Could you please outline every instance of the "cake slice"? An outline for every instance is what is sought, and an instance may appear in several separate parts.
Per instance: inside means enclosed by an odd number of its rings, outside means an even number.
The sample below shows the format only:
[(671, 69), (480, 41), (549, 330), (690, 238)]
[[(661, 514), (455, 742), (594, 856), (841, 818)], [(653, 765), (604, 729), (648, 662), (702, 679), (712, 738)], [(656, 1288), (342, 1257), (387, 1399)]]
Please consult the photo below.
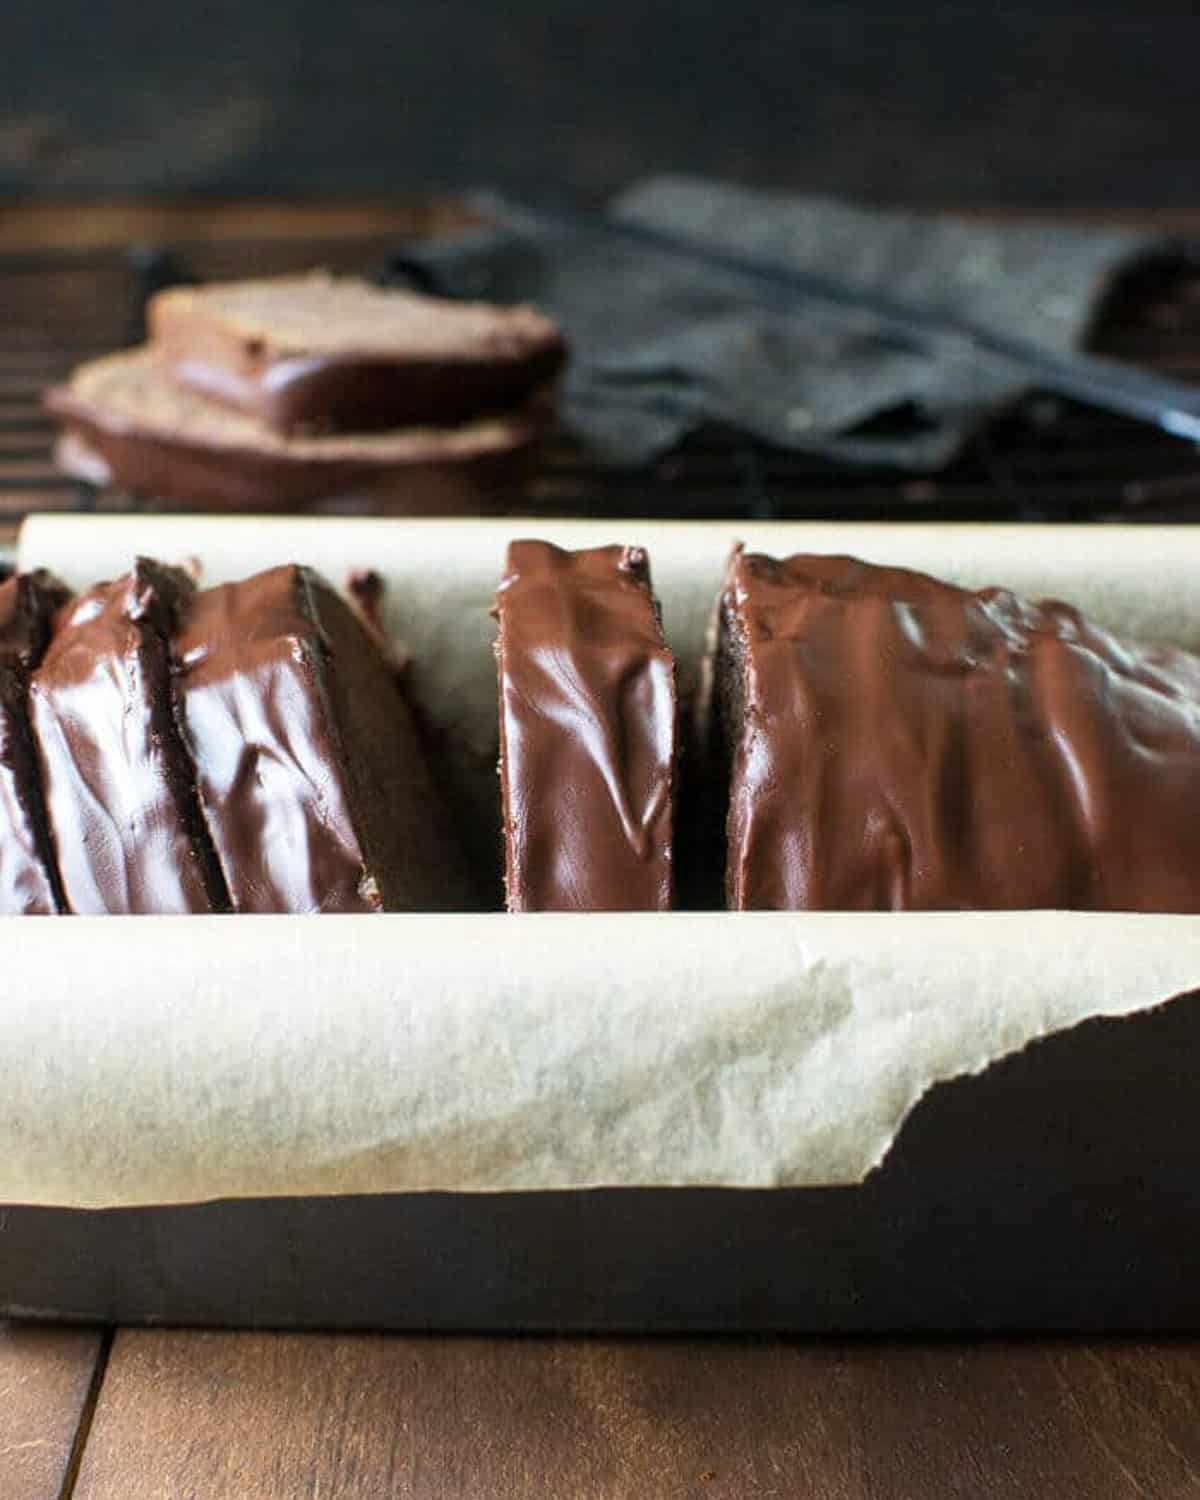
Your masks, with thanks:
[(432, 785), (407, 703), (379, 645), (349, 606), (313, 570), (284, 565), (239, 582), (197, 592), (189, 597), (173, 642), (178, 716), (197, 770), (200, 801), (234, 910), (245, 912), (358, 912), (465, 909), (474, 905), (474, 894)]
[(230, 902), (200, 812), (192, 767), (173, 715), (169, 642), (181, 605), (194, 586), (184, 573), (141, 558), (126, 578), (97, 585), (61, 610), (43, 659), (32, 678), (29, 699), (49, 824), (68, 910), (77, 913), (182, 913), (226, 910)]
[(281, 432), (368, 431), (417, 424), (441, 426), (518, 406), (561, 370), (566, 348), (557, 325), (530, 308), (456, 302), (315, 272), (304, 275), (168, 289), (150, 301), (147, 317), (151, 338), (173, 380), (190, 390), (251, 415)]
[(500, 766), (508, 910), (667, 910), (673, 900), (673, 824), (676, 747), (675, 663), (665, 644), (645, 551), (617, 545), (569, 553), (541, 540), (513, 542), (496, 602), (500, 716)]
[(359, 489), (382, 490), (392, 486), (418, 506), (429, 478), (469, 470), (479, 483), (498, 481), (508, 463), (534, 440), (545, 421), (533, 408), (453, 427), (410, 427), (353, 436), (287, 437), (247, 414), (217, 405), (169, 382), (153, 349), (145, 346), (79, 365), (67, 384), (47, 390), (44, 402), (70, 441), (59, 446), (59, 463), (87, 482), (109, 482), (160, 501), (232, 509), (274, 509)]
[(42, 659), (56, 613), (65, 605), (70, 595), (64, 584), (43, 570), (13, 575), (0, 586), (0, 915), (53, 914), (63, 909), (64, 904), (46, 822), (36, 752), (30, 729), (28, 696), (30, 675)]
[(714, 729), (728, 773), (726, 895), (730, 908), (925, 909), (1051, 908), (1200, 913), (1200, 657), (1120, 640), (1059, 602), (1031, 603), (998, 588), (974, 594), (914, 572), (837, 557), (796, 556), (783, 561), (737, 552), (731, 562), (719, 603)]

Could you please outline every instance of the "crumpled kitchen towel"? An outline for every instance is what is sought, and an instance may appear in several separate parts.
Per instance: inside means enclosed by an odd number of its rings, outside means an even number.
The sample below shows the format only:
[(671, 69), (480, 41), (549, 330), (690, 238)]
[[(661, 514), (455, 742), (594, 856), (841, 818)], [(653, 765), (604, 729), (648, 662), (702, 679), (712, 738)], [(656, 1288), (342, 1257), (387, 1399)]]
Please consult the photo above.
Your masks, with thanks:
[[(924, 347), (884, 334), (870, 314), (808, 299), (784, 314), (752, 298), (743, 278), (651, 249), (586, 233), (493, 194), (475, 198), (495, 226), (403, 248), (390, 261), (389, 273), (448, 296), (531, 302), (561, 320), (573, 348), (560, 409), (567, 428), (602, 460), (632, 467), (658, 456), (705, 423), (732, 428), (779, 447), (814, 452), (837, 459), (924, 471), (948, 464), (981, 421), (1024, 389), (1021, 371), (952, 337)], [(1088, 231), (1045, 222), (1000, 226), (912, 213), (873, 210), (825, 198), (786, 196), (688, 177), (659, 175), (634, 186), (609, 205), (609, 216), (708, 240), (718, 247), (831, 276), (1062, 350), (1080, 346), (1114, 280), (1137, 264), (1179, 253), (1162, 239), (1133, 231)]]

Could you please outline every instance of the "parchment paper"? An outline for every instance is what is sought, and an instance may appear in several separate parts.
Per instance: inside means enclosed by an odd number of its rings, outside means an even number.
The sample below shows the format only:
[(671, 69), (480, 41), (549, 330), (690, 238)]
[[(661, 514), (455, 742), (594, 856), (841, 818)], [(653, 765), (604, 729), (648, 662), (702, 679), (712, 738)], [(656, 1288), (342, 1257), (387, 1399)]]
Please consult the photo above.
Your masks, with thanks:
[[(6, 965), (0, 1012), (0, 1201), (85, 1206), (198, 1201), (215, 1197), (441, 1189), (490, 1190), (685, 1184), (752, 1186), (854, 1183), (881, 1161), (907, 1113), (926, 1090), (1091, 1016), (1130, 1014), (1200, 986), (1200, 918), (1051, 913), (894, 915), (680, 913), (671, 915), (10, 919), (0, 923)], [(312, 562), (339, 583), (349, 567), (373, 565), (389, 580), (388, 623), (419, 659), (416, 684), (441, 730), (483, 763), (494, 754), (492, 629), (486, 613), (510, 536), (545, 535), (571, 546), (616, 539), (649, 545), (669, 637), (691, 675), (733, 529), (725, 525), (38, 517), (25, 526), (21, 564), (51, 566), (79, 586), (120, 571), (135, 550), (173, 560), (196, 555), (213, 583), (286, 559)], [(1200, 647), (1200, 537), (1190, 529), (828, 526), (737, 527), (747, 543), (774, 551), (833, 550), (918, 566), (973, 585), (1003, 582), (1035, 595), (1061, 594), (1130, 634)], [(482, 781), (463, 786), (489, 817)]]

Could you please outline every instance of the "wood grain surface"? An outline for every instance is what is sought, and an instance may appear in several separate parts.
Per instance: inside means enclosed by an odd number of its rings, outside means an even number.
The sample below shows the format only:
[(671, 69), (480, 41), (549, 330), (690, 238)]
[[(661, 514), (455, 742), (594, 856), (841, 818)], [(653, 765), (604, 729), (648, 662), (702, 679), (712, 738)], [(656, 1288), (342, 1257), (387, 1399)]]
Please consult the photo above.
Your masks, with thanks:
[(87, 1415), (93, 1380), (104, 1344), (104, 1334), (94, 1329), (57, 1329), (0, 1323), (0, 1500), (57, 1500), (68, 1492), (76, 1440)]
[[(0, 252), (77, 252), (150, 243), (185, 244), (260, 241), (406, 238), (448, 232), (473, 222), (461, 199), (445, 193), (370, 198), (288, 197), (265, 198), (80, 196), (45, 199), (0, 198)], [(1131, 207), (1079, 204), (1059, 207), (1057, 215), (1067, 222), (1096, 227), (1128, 227), (1190, 237), (1200, 236), (1200, 209), (1193, 205)], [(1046, 211), (1004, 203), (954, 204), (935, 205), (971, 218), (999, 222), (1039, 221)]]
[(367, 1500), (387, 1496), (518, 1500), (522, 1497), (739, 1497), (814, 1495), (836, 1500), (1008, 1496), (1175, 1497), (1200, 1492), (1200, 1344), (1163, 1342), (868, 1342), (330, 1337), (123, 1331), (117, 1336), (75, 1490), (76, 1500)]
[[(255, 240), (319, 240), (433, 235), (472, 222), (459, 201), (447, 195), (414, 195), (403, 197), (338, 199), (324, 198), (171, 198), (91, 197), (22, 201), (0, 198), (0, 251), (84, 251), (103, 247), (158, 243), (221, 242)], [(1200, 213), (1168, 211), (1160, 216), (1168, 226), (1200, 226)], [(1146, 215), (1136, 214), (1136, 223), (1146, 223)]]

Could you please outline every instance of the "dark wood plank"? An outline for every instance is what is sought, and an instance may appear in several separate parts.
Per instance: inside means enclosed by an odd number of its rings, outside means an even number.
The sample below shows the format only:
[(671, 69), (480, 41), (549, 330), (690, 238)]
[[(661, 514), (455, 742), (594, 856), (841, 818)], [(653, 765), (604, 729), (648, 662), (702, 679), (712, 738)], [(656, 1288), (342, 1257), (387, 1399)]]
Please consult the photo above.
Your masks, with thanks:
[[(391, 197), (290, 199), (285, 197), (223, 199), (204, 196), (177, 199), (159, 194), (141, 197), (62, 196), (44, 200), (0, 201), (0, 251), (34, 253), (81, 252), (142, 244), (223, 243), (233, 251), (251, 241), (327, 241), (399, 238), (445, 233), (471, 222), (461, 200), (447, 193), (413, 193)], [(1200, 209), (1186, 203), (1174, 207), (1058, 204), (1056, 215), (1088, 227), (1121, 226), (1189, 237), (1200, 237)], [(943, 205), (972, 218), (1011, 222), (1043, 218), (1046, 211), (1009, 204), (956, 203)], [(90, 265), (75, 273), (93, 298), (98, 271)], [(63, 271), (68, 285), (72, 273)]]
[(101, 1331), (92, 1329), (61, 1329), (0, 1323), (0, 1500), (57, 1500), (64, 1494), (74, 1446), (86, 1408), (104, 1341)]
[(423, 236), (445, 231), (470, 220), (459, 202), (447, 195), (419, 194), (374, 198), (290, 198), (225, 199), (208, 197), (174, 198), (161, 194), (148, 197), (65, 197), (43, 201), (0, 202), (0, 250), (25, 252), (78, 251), (151, 243), (277, 241)]
[(1120, 1342), (853, 1343), (788, 1341), (326, 1337), (123, 1331), (116, 1341), (75, 1490), (76, 1500), (161, 1500), (189, 1494), (209, 1500), (369, 1500), (376, 1496), (521, 1500), (524, 1496), (744, 1497), (811, 1494), (838, 1500), (1042, 1495), (1177, 1496), (1200, 1489), (1200, 1343)]

